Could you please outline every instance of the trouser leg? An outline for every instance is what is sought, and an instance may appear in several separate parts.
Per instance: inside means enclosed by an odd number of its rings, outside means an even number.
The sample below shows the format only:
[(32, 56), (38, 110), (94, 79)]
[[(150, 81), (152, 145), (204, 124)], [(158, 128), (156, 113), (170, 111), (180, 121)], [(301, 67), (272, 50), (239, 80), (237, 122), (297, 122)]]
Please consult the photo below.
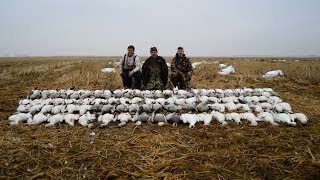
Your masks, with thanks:
[(123, 70), (122, 76), (123, 86), (125, 88), (131, 88), (132, 84), (132, 79), (133, 78), (129, 77), (129, 72), (131, 71), (127, 70)]
[(178, 88), (182, 89), (186, 89), (187, 87), (185, 80), (182, 78), (180, 81), (180, 87)]
[(177, 73), (173, 72), (172, 71), (171, 78), (172, 79), (170, 79), (174, 87), (178, 87), (179, 89), (179, 75)]
[(142, 73), (139, 71), (137, 71), (133, 76), (133, 88), (138, 89), (142, 88), (141, 87)]
[(187, 89), (187, 85), (188, 87), (186, 80), (185, 82), (184, 74), (178, 73), (172, 73), (171, 76), (171, 81), (174, 86), (174, 87), (178, 87), (180, 89)]
[(189, 90), (191, 88), (190, 85), (190, 80), (186, 80), (188, 81), (185, 81), (185, 84), (186, 88), (185, 89)]

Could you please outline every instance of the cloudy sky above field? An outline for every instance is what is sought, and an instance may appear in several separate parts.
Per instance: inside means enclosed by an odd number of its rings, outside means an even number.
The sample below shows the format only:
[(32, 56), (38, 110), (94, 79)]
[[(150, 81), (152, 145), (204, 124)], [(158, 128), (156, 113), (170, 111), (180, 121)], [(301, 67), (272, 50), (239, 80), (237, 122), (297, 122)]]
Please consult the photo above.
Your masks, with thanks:
[(184, 46), (188, 55), (195, 56), (215, 56), (256, 55), (290, 56), (301, 55), (320, 55), (320, 0), (314, 0), (214, 0), (96, 0), (30, 0), (26, 1), (16, 0), (0, 0), (0, 56), (15, 55), (46, 56), (57, 55), (124, 55), (127, 45), (132, 44), (136, 46), (138, 54), (149, 55), (149, 46), (157, 46), (161, 55), (173, 55), (177, 46)]

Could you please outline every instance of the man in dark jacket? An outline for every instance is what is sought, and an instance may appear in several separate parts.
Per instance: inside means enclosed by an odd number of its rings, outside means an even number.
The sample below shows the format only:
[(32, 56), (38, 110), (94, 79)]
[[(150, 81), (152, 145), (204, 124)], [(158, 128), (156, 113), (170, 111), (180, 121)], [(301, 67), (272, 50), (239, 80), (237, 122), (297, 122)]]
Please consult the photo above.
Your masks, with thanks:
[(182, 47), (178, 47), (178, 49), (176, 55), (172, 61), (171, 68), (172, 73), (171, 74), (171, 81), (174, 87), (178, 87), (180, 89), (188, 89), (190, 88), (190, 84), (191, 78), (193, 71), (192, 66), (190, 62), (189, 58), (186, 57), (184, 53), (184, 49)]
[(168, 73), (168, 67), (164, 58), (160, 56), (158, 56), (158, 52), (156, 47), (152, 47), (150, 50), (151, 55), (144, 63), (142, 67), (142, 78), (145, 89), (150, 90), (160, 89), (161, 90), (165, 89), (166, 85), (167, 85)]

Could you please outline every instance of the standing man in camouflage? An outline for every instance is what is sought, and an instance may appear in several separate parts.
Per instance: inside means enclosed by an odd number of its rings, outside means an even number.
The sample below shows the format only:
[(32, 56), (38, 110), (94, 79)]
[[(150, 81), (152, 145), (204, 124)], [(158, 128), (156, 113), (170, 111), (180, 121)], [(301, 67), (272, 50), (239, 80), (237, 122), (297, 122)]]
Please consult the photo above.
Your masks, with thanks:
[(183, 47), (178, 47), (176, 55), (173, 59), (172, 61), (171, 68), (172, 73), (171, 74), (171, 81), (174, 87), (178, 87), (180, 89), (190, 89), (190, 84), (191, 78), (193, 71), (192, 66), (189, 59), (185, 56)]
[(134, 54), (135, 50), (135, 48), (133, 45), (129, 45), (127, 49), (127, 54), (124, 55), (120, 60), (120, 74), (122, 78), (124, 88), (131, 88), (140, 89), (141, 85), (141, 69), (142, 65), (141, 64), (138, 56)]
[(168, 76), (168, 67), (164, 58), (160, 56), (158, 56), (158, 52), (156, 47), (151, 47), (150, 52), (151, 56), (146, 60), (142, 67), (142, 78), (143, 84), (147, 90), (153, 90), (158, 89), (162, 90), (166, 88)]

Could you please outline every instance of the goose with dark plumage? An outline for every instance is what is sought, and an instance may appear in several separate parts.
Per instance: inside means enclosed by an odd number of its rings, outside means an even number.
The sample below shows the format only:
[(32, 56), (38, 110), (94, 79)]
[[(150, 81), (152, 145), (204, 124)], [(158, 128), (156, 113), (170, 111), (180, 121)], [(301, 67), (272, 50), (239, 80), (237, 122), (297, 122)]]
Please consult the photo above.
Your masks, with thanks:
[(162, 113), (158, 113), (158, 111), (154, 111), (152, 114), (151, 118), (151, 122), (154, 123), (154, 122), (157, 123), (162, 122), (166, 123), (167, 121), (165, 115)]
[(173, 125), (173, 126), (177, 126), (178, 124), (182, 122), (179, 115), (178, 114), (174, 112), (174, 113), (167, 114), (166, 116), (167, 122)]

